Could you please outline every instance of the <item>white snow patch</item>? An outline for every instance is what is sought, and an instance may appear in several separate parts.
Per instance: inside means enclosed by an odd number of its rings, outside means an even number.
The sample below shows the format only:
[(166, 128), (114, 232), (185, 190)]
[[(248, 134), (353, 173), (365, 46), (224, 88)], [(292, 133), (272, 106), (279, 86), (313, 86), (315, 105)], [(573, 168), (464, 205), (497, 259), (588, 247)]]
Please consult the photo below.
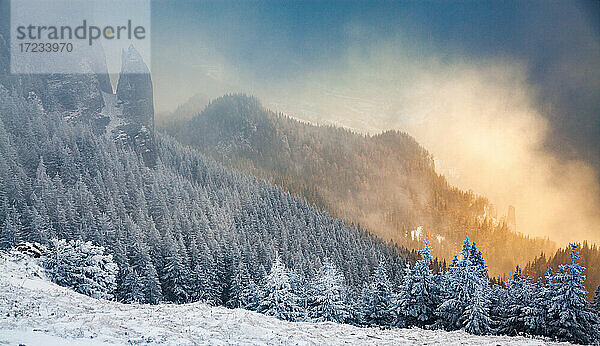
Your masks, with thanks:
[(487, 221), (491, 221), (493, 225), (497, 227), (500, 223), (501, 221), (496, 217), (496, 213), (495, 209), (493, 205), (487, 206), (489, 205), (485, 205), (484, 207), (484, 211), (483, 215), (479, 215), (477, 218), (480, 223), (483, 223)]
[(113, 138), (113, 133), (117, 127), (124, 124), (122, 117), (122, 108), (118, 107), (117, 100), (117, 95), (109, 93), (102, 92), (103, 97), (105, 105), (100, 114), (102, 116), (108, 117), (110, 120), (106, 128), (106, 136), (109, 138)]
[(418, 242), (421, 238), (423, 234), (423, 226), (418, 226), (416, 229), (411, 231), (411, 236), (412, 240), (417, 240)]
[(541, 345), (549, 344), (543, 340), (520, 337), (476, 336), (460, 331), (455, 332), (431, 331), (416, 328), (383, 330), (375, 328), (361, 328), (333, 323), (294, 323), (282, 321), (256, 313), (239, 309), (234, 310), (197, 303), (179, 305), (163, 304), (155, 306), (119, 303), (91, 298), (49, 282), (35, 260), (26, 256), (2, 254), (0, 260), (0, 344), (55, 345), (155, 344), (184, 345), (266, 345), (339, 345), (343, 344), (372, 345), (434, 344), (457, 345)]

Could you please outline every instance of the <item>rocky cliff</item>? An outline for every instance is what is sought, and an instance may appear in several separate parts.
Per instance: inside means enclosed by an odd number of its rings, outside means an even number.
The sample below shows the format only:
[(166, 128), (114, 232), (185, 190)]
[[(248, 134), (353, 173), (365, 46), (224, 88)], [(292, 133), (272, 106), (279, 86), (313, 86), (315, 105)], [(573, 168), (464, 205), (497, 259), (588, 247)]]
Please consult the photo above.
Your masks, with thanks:
[[(69, 62), (77, 65), (90, 73), (66, 74), (10, 74), (9, 27), (4, 19), (10, 12), (6, 1), (0, 1), (0, 22), (5, 23), (0, 25), (0, 88), (5, 89), (16, 97), (21, 97), (36, 100), (45, 114), (57, 114), (69, 121), (77, 121), (91, 125), (93, 131), (99, 135), (106, 135), (115, 139), (121, 144), (129, 146), (141, 155), (148, 166), (153, 167), (156, 163), (156, 153), (154, 139), (154, 115), (152, 82), (149, 70), (136, 50), (132, 47), (123, 52), (121, 71), (116, 95), (114, 95), (108, 75), (104, 54), (100, 45), (98, 50), (84, 55), (74, 55)], [(27, 64), (27, 61), (20, 61), (19, 64)]]
[(153, 90), (151, 76), (149, 70), (140, 55), (134, 47), (131, 45), (127, 51), (123, 51), (122, 58), (122, 66), (116, 94), (117, 98), (117, 103), (122, 112), (121, 117), (124, 123), (117, 128), (120, 132), (120, 138), (124, 140), (131, 145), (143, 156), (145, 163), (149, 166), (154, 166), (156, 163), (156, 153), (154, 139), (154, 121)]

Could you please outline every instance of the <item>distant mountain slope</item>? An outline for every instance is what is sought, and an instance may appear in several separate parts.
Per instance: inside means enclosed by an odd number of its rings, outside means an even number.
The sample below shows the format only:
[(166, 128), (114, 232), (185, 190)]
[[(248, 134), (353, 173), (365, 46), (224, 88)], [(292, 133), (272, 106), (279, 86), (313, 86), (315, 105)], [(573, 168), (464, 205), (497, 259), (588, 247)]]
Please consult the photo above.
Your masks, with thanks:
[[(240, 265), (248, 268), (248, 280), (260, 281), (277, 253), (289, 268), (305, 277), (311, 278), (326, 256), (338, 266), (352, 290), (360, 290), (372, 270), (381, 260), (385, 261), (392, 280), (398, 284), (407, 261), (414, 261), (418, 255), (398, 246), (386, 243), (359, 228), (349, 226), (266, 182), (229, 170), (192, 148), (186, 148), (170, 137), (158, 135), (155, 140), (156, 165), (147, 165), (144, 152), (127, 145), (121, 145), (108, 134), (97, 134), (88, 122), (64, 117), (64, 113), (48, 112), (36, 100), (0, 82), (0, 219), (0, 248), (7, 248), (21, 241), (35, 241), (46, 244), (53, 238), (80, 239), (107, 247), (120, 268), (118, 292), (120, 300), (135, 291), (138, 285), (128, 285), (128, 277), (137, 277), (147, 292), (144, 301), (186, 302), (203, 300), (226, 305), (236, 296), (230, 290)], [(121, 113), (113, 107), (119, 98), (109, 94), (101, 112), (111, 119), (109, 130)]]
[(52, 283), (45, 279), (42, 271), (34, 260), (29, 258), (15, 259), (3, 254), (0, 259), (0, 310), (2, 314), (0, 321), (0, 344), (22, 345), (104, 345), (127, 344), (228, 345), (232, 344), (255, 345), (400, 345), (428, 344), (495, 345), (534, 345), (555, 344), (540, 339), (502, 336), (475, 336), (462, 331), (447, 332), (442, 330), (400, 329), (360, 328), (348, 325), (333, 323), (288, 322), (246, 310), (212, 307), (202, 303), (151, 305), (125, 304), (88, 297)]
[(444, 178), (436, 173), (431, 155), (406, 133), (391, 131), (372, 136), (360, 135), (344, 129), (328, 126), (314, 126), (264, 109), (256, 98), (239, 95), (228, 95), (215, 100), (193, 119), (171, 126), (167, 130), (182, 142), (196, 147), (206, 154), (230, 167), (254, 174), (268, 180), (330, 212), (335, 216), (363, 225), (382, 238), (413, 248), (418, 247), (418, 242), (428, 232), (433, 241), (436, 254), (450, 260), (466, 235), (470, 235), (486, 255), (492, 275), (509, 272), (519, 263), (526, 263), (542, 252), (551, 253), (555, 245), (547, 239), (532, 239), (513, 232), (503, 223), (493, 218), (493, 208), (485, 198), (451, 187)]

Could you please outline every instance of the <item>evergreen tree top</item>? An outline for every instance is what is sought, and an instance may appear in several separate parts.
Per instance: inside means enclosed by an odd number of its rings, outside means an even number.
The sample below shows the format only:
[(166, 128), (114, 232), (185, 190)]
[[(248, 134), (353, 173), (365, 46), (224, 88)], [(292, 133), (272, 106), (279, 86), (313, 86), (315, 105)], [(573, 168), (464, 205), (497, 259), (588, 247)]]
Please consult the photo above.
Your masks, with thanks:
[(570, 243), (571, 250), (570, 253), (570, 257), (572, 261), (573, 265), (574, 264), (582, 259), (580, 255), (578, 250), (579, 244), (575, 243)]
[(423, 245), (424, 243), (423, 249), (419, 250), (419, 252), (421, 255), (423, 260), (430, 261), (431, 261), (432, 257), (431, 255), (432, 249), (432, 247), (430, 245), (429, 235), (428, 233), (423, 241)]

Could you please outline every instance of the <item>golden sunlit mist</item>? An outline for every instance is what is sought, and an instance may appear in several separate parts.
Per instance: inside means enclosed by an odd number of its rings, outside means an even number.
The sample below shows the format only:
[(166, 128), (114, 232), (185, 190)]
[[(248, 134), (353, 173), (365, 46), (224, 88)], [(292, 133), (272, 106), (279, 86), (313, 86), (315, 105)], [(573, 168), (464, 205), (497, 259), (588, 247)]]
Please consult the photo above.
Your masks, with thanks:
[(375, 132), (393, 128), (407, 131), (435, 156), (437, 170), (446, 176), (451, 183), (487, 197), (497, 208), (499, 216), (506, 213), (510, 204), (516, 208), (516, 231), (533, 236), (549, 237), (561, 246), (570, 241), (600, 241), (600, 190), (596, 174), (590, 166), (582, 161), (561, 159), (543, 147), (550, 131), (542, 110), (547, 106), (538, 103), (535, 89), (527, 80), (527, 70), (519, 61), (500, 58), (458, 59), (427, 50), (405, 49), (401, 39), (385, 43), (351, 49), (341, 63), (271, 89), (256, 91), (266, 102), (267, 106), (309, 121), (347, 126), (363, 132)]

